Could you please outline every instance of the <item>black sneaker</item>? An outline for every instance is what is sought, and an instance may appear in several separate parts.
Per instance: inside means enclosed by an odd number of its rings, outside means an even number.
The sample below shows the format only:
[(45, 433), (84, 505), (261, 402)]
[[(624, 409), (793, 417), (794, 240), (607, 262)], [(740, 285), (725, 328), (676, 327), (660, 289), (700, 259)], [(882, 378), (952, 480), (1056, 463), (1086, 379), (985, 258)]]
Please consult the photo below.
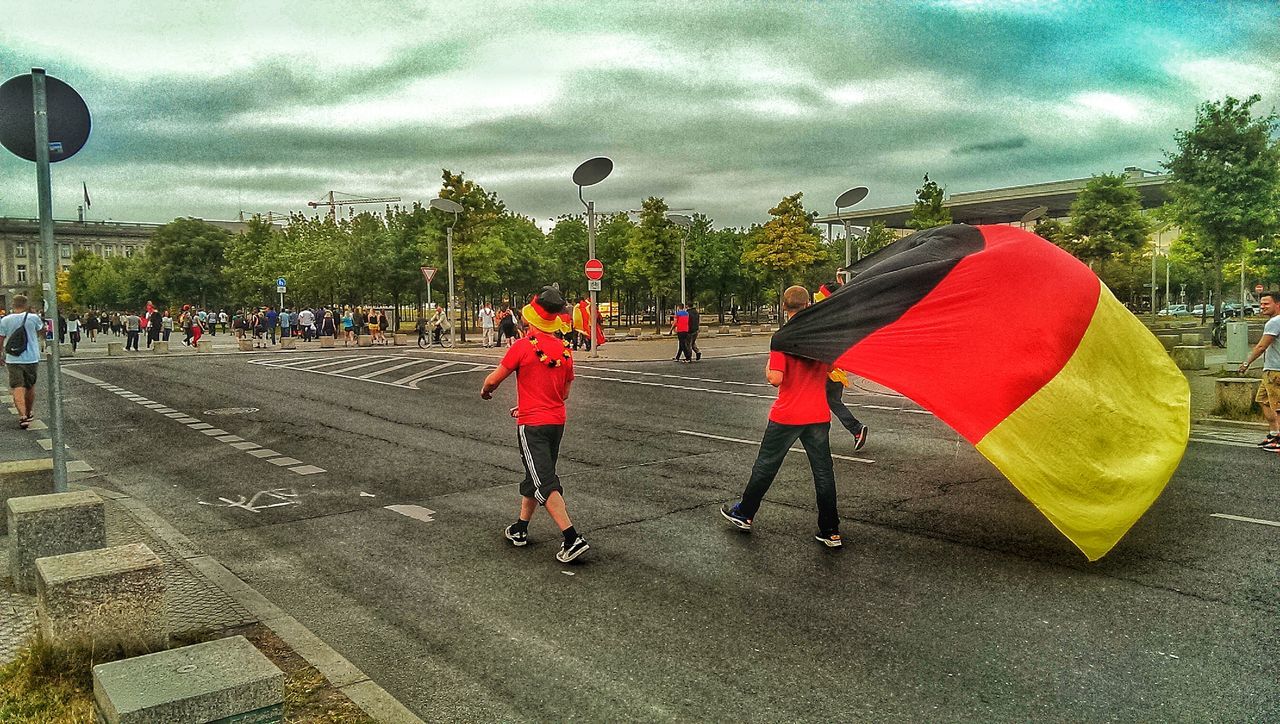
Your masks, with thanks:
[(723, 517), (730, 523), (736, 527), (744, 531), (750, 531), (752, 528), (752, 519), (748, 519), (739, 513), (737, 503), (731, 506), (727, 503), (721, 506), (720, 511)]
[(702, 354), (699, 350), (696, 354), (696, 361), (700, 361), (702, 357)]
[(588, 550), (590, 547), (583, 537), (579, 534), (572, 544), (562, 544), (562, 549), (556, 553), (555, 558), (562, 563), (568, 563), (574, 560)]
[(841, 535), (837, 532), (825, 533), (818, 532), (815, 536), (815, 540), (830, 548), (837, 548), (842, 547), (843, 543)]
[(855, 443), (854, 452), (862, 449), (866, 443), (869, 432), (869, 427), (864, 423), (858, 433), (854, 435)]
[(507, 526), (504, 530), (504, 536), (511, 542), (513, 546), (520, 547), (527, 545), (528, 541), (527, 531), (514, 531), (514, 524)]
[(1263, 440), (1257, 443), (1257, 447), (1264, 448), (1276, 442), (1280, 437), (1270, 432)]

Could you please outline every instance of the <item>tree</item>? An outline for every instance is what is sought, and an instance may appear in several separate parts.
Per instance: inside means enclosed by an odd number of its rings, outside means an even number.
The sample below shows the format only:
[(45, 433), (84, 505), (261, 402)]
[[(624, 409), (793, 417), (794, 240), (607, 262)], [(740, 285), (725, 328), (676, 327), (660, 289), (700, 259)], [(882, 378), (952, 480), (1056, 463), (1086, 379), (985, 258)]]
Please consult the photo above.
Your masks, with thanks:
[[(1254, 117), (1251, 107), (1261, 99), (1257, 94), (1242, 101), (1229, 96), (1220, 102), (1206, 102), (1197, 109), (1196, 125), (1190, 130), (1176, 132), (1177, 153), (1166, 153), (1165, 167), (1173, 177), (1170, 189), (1173, 216), (1184, 230), (1192, 232), (1188, 240), (1212, 261), (1210, 271), (1215, 300), (1222, 300), (1222, 266), (1224, 261), (1240, 254), (1247, 240), (1260, 240), (1265, 236), (1276, 233), (1280, 224), (1277, 214), (1280, 207), (1280, 140), (1276, 136), (1279, 120), (1274, 112), (1262, 117)], [(1222, 306), (1220, 302), (1215, 308), (1215, 322), (1221, 319)]]
[(862, 256), (867, 256), (892, 243), (899, 238), (896, 234), (888, 229), (883, 221), (875, 221), (871, 225), (860, 245)]
[(1068, 250), (1085, 262), (1097, 262), (1100, 277), (1107, 261), (1118, 255), (1131, 253), (1145, 244), (1151, 227), (1150, 221), (1141, 209), (1141, 198), (1137, 190), (1125, 185), (1125, 176), (1120, 174), (1103, 174), (1090, 178), (1072, 205), (1070, 211), (1070, 223), (1067, 230)]
[[(158, 228), (153, 234), (142, 257), (142, 263), (146, 273), (144, 281), (157, 295), (174, 303), (195, 303), (206, 307), (211, 300), (223, 301), (226, 290), (223, 274), (225, 263), (225, 249), (232, 236), (224, 229), (194, 218), (179, 218)], [(144, 300), (132, 300), (131, 305)]]
[(757, 266), (772, 273), (780, 283), (786, 284), (796, 280), (800, 270), (828, 257), (820, 247), (821, 236), (813, 225), (801, 202), (802, 192), (784, 198), (768, 212), (773, 217), (753, 235), (751, 247), (742, 254), (743, 263)]
[(636, 232), (628, 241), (625, 269), (655, 301), (655, 326), (660, 329), (662, 323), (663, 297), (673, 291), (678, 283), (679, 256), (679, 240), (684, 231), (666, 219), (668, 207), (663, 198), (649, 197), (642, 204), (641, 219)]
[(745, 233), (736, 229), (710, 230), (701, 237), (699, 244), (689, 252), (690, 276), (697, 280), (697, 288), (707, 290), (713, 294), (719, 311), (719, 323), (723, 325), (726, 299), (740, 286), (743, 280), (741, 261), (745, 246)]
[(927, 173), (923, 177), (923, 186), (917, 189), (915, 202), (907, 226), (918, 230), (948, 225), (952, 223), (951, 213), (943, 207), (945, 188), (930, 179)]

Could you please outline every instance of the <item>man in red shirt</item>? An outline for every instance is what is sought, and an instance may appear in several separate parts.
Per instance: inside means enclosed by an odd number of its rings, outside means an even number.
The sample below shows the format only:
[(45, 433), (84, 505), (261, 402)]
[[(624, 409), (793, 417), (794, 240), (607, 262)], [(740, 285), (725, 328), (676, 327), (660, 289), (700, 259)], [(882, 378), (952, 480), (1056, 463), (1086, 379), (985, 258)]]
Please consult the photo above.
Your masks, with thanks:
[[(826, 393), (826, 382), (832, 366), (824, 363), (773, 351), (765, 369), (767, 381), (779, 389), (778, 397), (771, 409), (759, 452), (740, 502), (734, 505), (725, 504), (721, 509), (722, 516), (740, 530), (750, 531), (763, 498), (774, 480), (790, 447), (798, 438), (804, 447), (813, 474), (818, 508), (818, 531), (814, 539), (831, 548), (841, 547), (833, 466), (829, 445), (830, 415)], [(804, 287), (792, 286), (783, 293), (783, 310), (789, 317), (810, 305), (809, 293)]]
[(557, 458), (566, 420), (566, 402), (574, 376), (571, 349), (561, 336), (571, 328), (565, 315), (566, 303), (558, 290), (547, 286), (522, 309), (522, 316), (530, 326), (529, 334), (510, 347), (495, 371), (486, 376), (481, 392), (482, 399), (491, 399), (493, 391), (513, 372), (517, 375), (517, 405), (511, 412), (517, 418), (519, 447), (526, 474), (520, 486), (521, 502), (518, 520), (504, 529), (504, 536), (516, 547), (526, 546), (528, 524), (539, 504), (543, 505), (562, 532), (564, 541), (555, 558), (563, 563), (570, 563), (590, 548), (573, 526), (566, 509), (556, 468)]

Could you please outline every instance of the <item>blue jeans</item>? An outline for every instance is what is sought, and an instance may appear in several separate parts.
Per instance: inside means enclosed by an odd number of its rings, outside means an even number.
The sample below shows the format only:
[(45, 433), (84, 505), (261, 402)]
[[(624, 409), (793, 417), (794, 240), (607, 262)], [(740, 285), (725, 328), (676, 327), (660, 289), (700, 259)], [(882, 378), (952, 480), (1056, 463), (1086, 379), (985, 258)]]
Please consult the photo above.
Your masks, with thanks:
[(740, 515), (754, 519), (764, 497), (775, 478), (790, 447), (798, 438), (806, 453), (813, 474), (818, 512), (818, 525), (821, 533), (837, 532), (839, 528), (833, 465), (829, 445), (830, 421), (805, 425), (786, 425), (769, 421), (750, 478), (738, 507)]

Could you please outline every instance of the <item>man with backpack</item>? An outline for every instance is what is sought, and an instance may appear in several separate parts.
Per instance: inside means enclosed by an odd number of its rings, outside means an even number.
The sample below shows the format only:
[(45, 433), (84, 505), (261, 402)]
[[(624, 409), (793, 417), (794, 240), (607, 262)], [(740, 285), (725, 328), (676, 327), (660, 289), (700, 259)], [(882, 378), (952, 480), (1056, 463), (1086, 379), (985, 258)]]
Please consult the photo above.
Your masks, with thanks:
[(35, 387), (40, 359), (39, 335), (44, 331), (44, 324), (38, 314), (30, 313), (27, 296), (19, 294), (13, 297), (13, 312), (0, 319), (0, 347), (4, 350), (3, 363), (6, 368), (15, 407), (18, 412), (20, 429), (27, 429), (34, 418)]

